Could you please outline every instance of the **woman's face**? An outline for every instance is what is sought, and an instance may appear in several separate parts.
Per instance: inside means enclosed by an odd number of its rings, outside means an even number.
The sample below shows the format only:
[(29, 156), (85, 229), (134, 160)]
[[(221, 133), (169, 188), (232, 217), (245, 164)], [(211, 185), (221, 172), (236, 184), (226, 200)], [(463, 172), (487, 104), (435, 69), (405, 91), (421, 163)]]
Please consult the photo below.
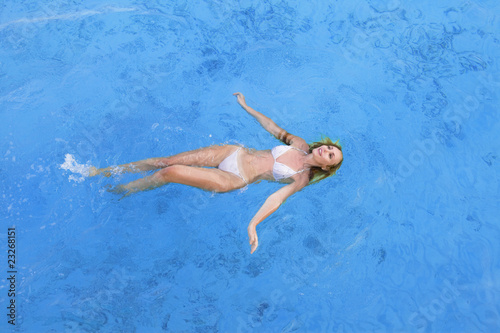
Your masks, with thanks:
[(327, 166), (334, 166), (341, 162), (343, 156), (341, 151), (337, 147), (330, 145), (324, 145), (317, 148), (312, 151), (314, 158), (322, 167)]

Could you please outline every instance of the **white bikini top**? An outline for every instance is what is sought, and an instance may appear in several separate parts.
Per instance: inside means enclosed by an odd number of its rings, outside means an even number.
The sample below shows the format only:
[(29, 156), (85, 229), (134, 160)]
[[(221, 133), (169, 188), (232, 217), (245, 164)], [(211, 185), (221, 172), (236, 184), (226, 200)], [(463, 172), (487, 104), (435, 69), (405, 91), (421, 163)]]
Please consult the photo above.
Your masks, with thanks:
[(291, 146), (280, 145), (275, 147), (271, 149), (271, 152), (275, 162), (273, 166), (273, 175), (275, 180), (279, 180), (283, 179), (288, 178), (296, 174), (304, 171), (305, 169), (299, 171), (295, 171), (288, 166), (282, 163), (277, 162), (277, 158), (288, 151), (288, 150), (293, 148), (302, 152), (307, 155), (308, 153), (298, 148)]

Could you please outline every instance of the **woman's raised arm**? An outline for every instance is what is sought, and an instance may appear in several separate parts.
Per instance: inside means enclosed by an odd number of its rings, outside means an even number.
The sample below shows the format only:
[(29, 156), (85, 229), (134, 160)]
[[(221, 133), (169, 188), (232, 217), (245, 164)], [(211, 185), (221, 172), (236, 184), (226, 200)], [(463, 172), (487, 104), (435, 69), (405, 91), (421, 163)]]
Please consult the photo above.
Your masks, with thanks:
[(305, 187), (308, 183), (308, 178), (303, 176), (297, 176), (294, 182), (281, 188), (269, 196), (250, 222), (247, 229), (249, 238), (249, 242), (251, 246), (251, 254), (257, 249), (258, 245), (258, 237), (256, 231), (256, 226), (266, 218), (278, 209), (283, 202), (291, 195)]
[(288, 145), (295, 144), (299, 148), (304, 149), (308, 149), (307, 143), (301, 138), (293, 135), (289, 133), (277, 125), (273, 120), (259, 112), (247, 105), (245, 99), (244, 95), (239, 92), (232, 94), (237, 97), (237, 100), (244, 110), (246, 111), (252, 116), (260, 123), (262, 127), (274, 136), (279, 140)]

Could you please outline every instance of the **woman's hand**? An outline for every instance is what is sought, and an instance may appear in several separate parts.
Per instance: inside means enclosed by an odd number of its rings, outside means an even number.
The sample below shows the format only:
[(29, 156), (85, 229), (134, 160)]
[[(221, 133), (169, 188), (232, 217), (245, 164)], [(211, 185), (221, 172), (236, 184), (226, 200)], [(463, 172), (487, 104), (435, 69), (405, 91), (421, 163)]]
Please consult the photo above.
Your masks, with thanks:
[(249, 225), (247, 229), (249, 238), (249, 243), (251, 246), (251, 255), (257, 249), (258, 245), (258, 237), (256, 231), (256, 227), (252, 225)]
[(237, 97), (237, 101), (241, 106), (245, 108), (246, 106), (247, 108), (247, 106), (244, 95), (242, 93), (238, 92), (237, 92), (232, 95)]

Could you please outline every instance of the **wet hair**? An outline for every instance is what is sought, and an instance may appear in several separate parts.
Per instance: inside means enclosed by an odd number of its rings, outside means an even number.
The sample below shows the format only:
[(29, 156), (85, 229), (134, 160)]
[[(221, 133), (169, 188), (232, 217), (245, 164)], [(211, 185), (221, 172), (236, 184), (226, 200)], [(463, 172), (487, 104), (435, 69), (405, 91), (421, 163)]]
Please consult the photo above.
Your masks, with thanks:
[[(327, 171), (326, 171), (319, 167), (312, 167), (310, 171), (309, 178), (309, 185), (314, 184), (322, 180), (335, 174), (342, 164), (343, 160), (343, 155), (341, 161), (335, 165), (329, 166)], [(328, 137), (323, 137), (320, 141), (314, 142), (309, 144), (309, 153), (311, 153), (313, 149), (315, 149), (324, 145), (337, 147), (342, 153), (342, 148), (338, 140), (334, 142)]]
[[(319, 167), (311, 167), (309, 175), (309, 185), (314, 184), (322, 180), (335, 174), (342, 164), (343, 160), (343, 155), (341, 160), (337, 165), (328, 166), (328, 170), (326, 171)], [(328, 137), (322, 137), (321, 141), (317, 141), (309, 144), (309, 153), (311, 153), (313, 149), (320, 147), (324, 145), (337, 147), (342, 153), (342, 149), (338, 139), (335, 143)], [(277, 136), (279, 140), (288, 145), (290, 145), (292, 140), (294, 136), (284, 130)]]

